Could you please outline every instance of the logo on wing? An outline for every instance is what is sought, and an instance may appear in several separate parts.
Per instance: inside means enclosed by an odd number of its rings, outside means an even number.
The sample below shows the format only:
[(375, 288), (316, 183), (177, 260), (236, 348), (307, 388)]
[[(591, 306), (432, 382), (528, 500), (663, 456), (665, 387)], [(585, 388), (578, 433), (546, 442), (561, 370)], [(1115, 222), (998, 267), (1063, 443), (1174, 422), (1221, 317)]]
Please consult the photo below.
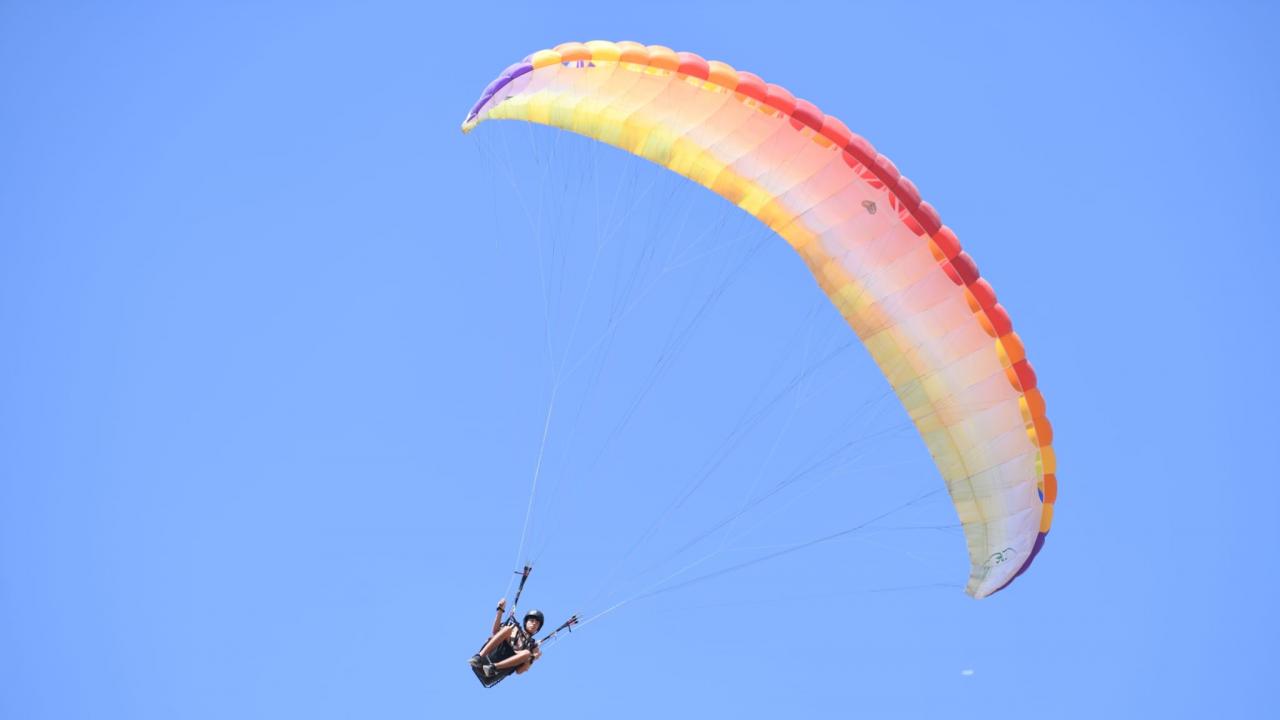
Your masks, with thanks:
[(1012, 560), (1018, 554), (1017, 550), (1011, 547), (1008, 547), (998, 552), (994, 553), (990, 556), (985, 564), (986, 567), (994, 567)]

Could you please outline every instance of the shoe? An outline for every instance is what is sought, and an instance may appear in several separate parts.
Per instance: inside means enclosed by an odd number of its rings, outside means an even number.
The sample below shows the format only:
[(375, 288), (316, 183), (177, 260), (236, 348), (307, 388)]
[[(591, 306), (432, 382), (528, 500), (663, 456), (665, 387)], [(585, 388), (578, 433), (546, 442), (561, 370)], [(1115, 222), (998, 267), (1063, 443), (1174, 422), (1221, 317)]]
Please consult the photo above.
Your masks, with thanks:
[(495, 676), (497, 672), (495, 666), (492, 664), (485, 664), (482, 669), (483, 674), (487, 678), (491, 678)]
[(485, 664), (484, 659), (481, 655), (477, 654), (470, 657), (469, 663), (472, 667), (477, 669), (481, 668)]

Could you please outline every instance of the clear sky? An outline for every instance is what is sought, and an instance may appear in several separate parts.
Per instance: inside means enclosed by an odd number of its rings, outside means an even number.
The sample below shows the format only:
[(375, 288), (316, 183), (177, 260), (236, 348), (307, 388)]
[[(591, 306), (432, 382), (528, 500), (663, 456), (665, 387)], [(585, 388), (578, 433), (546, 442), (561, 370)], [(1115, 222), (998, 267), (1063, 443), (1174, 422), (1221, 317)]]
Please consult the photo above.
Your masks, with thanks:
[[(634, 4), (354, 3), (5, 3), (0, 9), (0, 718), (463, 718), (518, 711), (536, 717), (1255, 717), (1278, 713), (1273, 684), (1280, 665), (1280, 485), (1276, 481), (1276, 175), (1280, 90), (1277, 10), (1265, 3)], [(895, 161), (957, 232), (1009, 308), (1037, 369), (1055, 427), (1061, 492), (1051, 536), (1035, 566), (1005, 593), (977, 602), (962, 593), (968, 562), (939, 478), (879, 374), (787, 248), (742, 224), (719, 199), (606, 147), (490, 122), (464, 138), (457, 125), (482, 88), (510, 62), (564, 41), (600, 38), (662, 44), (748, 69), (837, 115)], [(463, 663), (480, 643), (518, 559), (538, 559), (522, 607), (542, 606), (552, 621), (635, 599), (554, 645), (530, 674), (484, 691)], [(886, 514), (874, 528), (651, 597), (641, 596)], [(790, 479), (783, 491), (684, 553), (679, 552), (755, 493)], [(601, 309), (639, 300), (616, 333)], [(528, 533), (523, 523), (540, 446), (543, 460)], [(595, 251), (613, 218), (622, 241)]]

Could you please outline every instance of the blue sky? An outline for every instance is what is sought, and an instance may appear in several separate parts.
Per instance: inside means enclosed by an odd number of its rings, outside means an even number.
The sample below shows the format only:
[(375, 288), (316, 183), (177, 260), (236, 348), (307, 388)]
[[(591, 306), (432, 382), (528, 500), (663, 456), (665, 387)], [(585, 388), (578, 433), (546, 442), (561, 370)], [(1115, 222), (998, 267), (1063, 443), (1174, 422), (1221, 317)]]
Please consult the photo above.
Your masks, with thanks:
[[(5, 4), (0, 24), (0, 716), (17, 718), (460, 717), (518, 710), (532, 717), (784, 717), (820, 712), (852, 717), (1260, 716), (1275, 711), (1280, 486), (1274, 483), (1276, 251), (1277, 11), (1262, 4), (841, 4), (607, 7), (390, 4)], [(710, 196), (618, 152), (494, 122), (463, 138), (457, 124), (484, 85), (510, 62), (563, 40), (637, 39), (724, 60), (811, 99), (890, 155), (957, 232), (1009, 308), (1038, 371), (1056, 432), (1061, 492), (1053, 532), (1036, 565), (1007, 592), (977, 603), (960, 591), (968, 563), (934, 470), (880, 377), (793, 256)], [(483, 691), (466, 668), (519, 557), (538, 559), (523, 607), (541, 606), (553, 620), (631, 600), (553, 647), (531, 674)], [(797, 481), (691, 551), (677, 552), (748, 498), (817, 458), (840, 462)], [(637, 596), (888, 514), (875, 528), (651, 597)], [(540, 446), (544, 457), (528, 533), (523, 523)], [(620, 227), (593, 274), (600, 226)], [(606, 308), (640, 300), (613, 333)], [(636, 186), (658, 189), (629, 206), (598, 197), (631, 197)], [(645, 247), (679, 262), (646, 265)], [(676, 513), (662, 509), (696, 486)]]

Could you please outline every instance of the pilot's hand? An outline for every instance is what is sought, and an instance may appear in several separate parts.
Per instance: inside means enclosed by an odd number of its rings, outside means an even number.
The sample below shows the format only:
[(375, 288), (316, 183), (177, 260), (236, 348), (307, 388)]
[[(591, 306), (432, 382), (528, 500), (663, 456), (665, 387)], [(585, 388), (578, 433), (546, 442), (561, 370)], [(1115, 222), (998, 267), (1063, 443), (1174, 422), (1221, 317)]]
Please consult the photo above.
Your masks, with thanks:
[(503, 612), (505, 609), (505, 605), (506, 601), (504, 597), (498, 601), (496, 608), (497, 612)]

